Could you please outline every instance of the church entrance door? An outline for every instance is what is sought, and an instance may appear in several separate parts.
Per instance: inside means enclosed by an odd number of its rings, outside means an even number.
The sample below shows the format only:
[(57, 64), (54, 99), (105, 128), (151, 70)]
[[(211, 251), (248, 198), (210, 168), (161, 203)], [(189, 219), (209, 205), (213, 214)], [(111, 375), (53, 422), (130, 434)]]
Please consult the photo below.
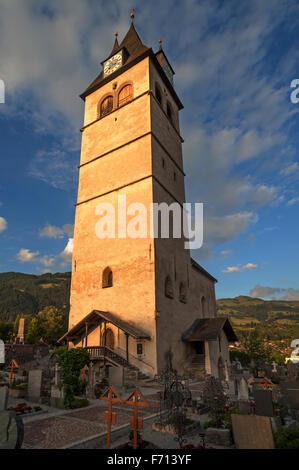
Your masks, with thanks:
[(103, 344), (106, 346), (111, 349), (114, 349), (114, 336), (113, 331), (109, 328), (107, 328), (103, 335)]

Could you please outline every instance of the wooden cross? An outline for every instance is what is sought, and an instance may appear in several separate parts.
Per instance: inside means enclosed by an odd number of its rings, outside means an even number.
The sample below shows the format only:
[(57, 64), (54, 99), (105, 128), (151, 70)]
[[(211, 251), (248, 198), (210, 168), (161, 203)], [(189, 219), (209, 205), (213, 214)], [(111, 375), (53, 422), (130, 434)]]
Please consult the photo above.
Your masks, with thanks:
[(263, 387), (264, 389), (268, 390), (273, 388), (273, 384), (265, 377), (263, 383), (258, 384), (259, 387)]
[(10, 369), (9, 380), (10, 387), (11, 387), (15, 376), (14, 371), (14, 369), (18, 369), (19, 367), (16, 361), (14, 360), (12, 360), (7, 368)]
[(141, 392), (137, 389), (135, 389), (129, 396), (125, 401), (124, 403), (129, 405), (134, 406), (134, 416), (131, 417), (130, 420), (131, 427), (133, 428), (133, 448), (137, 450), (137, 439), (138, 429), (141, 429), (143, 426), (143, 419), (138, 417), (138, 407), (145, 407), (149, 406), (149, 404), (144, 397)]
[(123, 403), (123, 401), (118, 393), (113, 387), (114, 386), (110, 386), (102, 395), (99, 400), (104, 400), (109, 402), (109, 404), (108, 411), (105, 411), (105, 422), (107, 422), (107, 449), (110, 449), (111, 439), (111, 423), (115, 424), (116, 422), (116, 413), (112, 411), (112, 403)]

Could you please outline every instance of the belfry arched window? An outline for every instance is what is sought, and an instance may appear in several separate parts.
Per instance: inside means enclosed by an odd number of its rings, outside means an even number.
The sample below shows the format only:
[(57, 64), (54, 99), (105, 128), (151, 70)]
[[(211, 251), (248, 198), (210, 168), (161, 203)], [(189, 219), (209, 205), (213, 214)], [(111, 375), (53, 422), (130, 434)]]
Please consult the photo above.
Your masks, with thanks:
[(112, 287), (113, 285), (113, 273), (110, 267), (106, 267), (103, 272), (102, 279), (102, 287), (105, 288)]
[(165, 282), (165, 296), (172, 299), (174, 298), (173, 286), (172, 281), (170, 277), (171, 276), (167, 276)]
[(168, 117), (172, 122), (173, 114), (172, 108), (169, 102), (167, 102), (167, 115)]
[(162, 93), (160, 88), (158, 84), (156, 84), (155, 87), (155, 95), (160, 105), (162, 104)]
[(119, 93), (118, 98), (118, 105), (119, 107), (132, 100), (133, 96), (133, 89), (132, 85), (128, 84), (123, 87)]
[(185, 303), (187, 303), (187, 293), (186, 284), (183, 282), (180, 283), (179, 294), (179, 298), (180, 302)]
[(112, 112), (113, 108), (113, 97), (111, 96), (107, 96), (102, 102), (100, 108), (100, 117), (102, 117)]

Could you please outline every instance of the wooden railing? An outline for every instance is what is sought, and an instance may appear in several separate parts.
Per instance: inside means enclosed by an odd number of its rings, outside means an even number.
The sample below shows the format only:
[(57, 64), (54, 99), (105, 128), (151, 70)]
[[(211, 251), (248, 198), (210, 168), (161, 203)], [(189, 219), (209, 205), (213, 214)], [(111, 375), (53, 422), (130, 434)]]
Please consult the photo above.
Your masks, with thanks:
[(92, 346), (84, 348), (89, 352), (91, 360), (102, 359), (106, 358), (106, 359), (110, 360), (119, 365), (133, 369), (137, 370), (137, 368), (128, 362), (125, 358), (121, 356), (111, 349), (106, 346)]

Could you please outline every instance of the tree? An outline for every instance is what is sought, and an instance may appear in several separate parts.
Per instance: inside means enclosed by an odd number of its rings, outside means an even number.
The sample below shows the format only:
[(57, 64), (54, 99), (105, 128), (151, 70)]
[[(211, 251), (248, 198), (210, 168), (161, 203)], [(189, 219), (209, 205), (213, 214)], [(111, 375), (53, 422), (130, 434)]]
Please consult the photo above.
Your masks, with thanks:
[(32, 344), (36, 344), (40, 338), (41, 336), (41, 330), (38, 319), (37, 318), (33, 318), (30, 323), (27, 330), (26, 339), (26, 343)]
[(62, 369), (62, 373), (63, 385), (65, 394), (64, 403), (65, 408), (73, 408), (74, 404), (75, 394), (80, 393), (80, 380), (79, 375), (82, 368), (90, 363), (90, 356), (87, 350), (80, 348), (75, 348), (68, 350), (65, 348), (61, 347), (54, 350), (57, 356)]
[(34, 344), (38, 342), (41, 337), (45, 342), (50, 345), (55, 345), (58, 339), (62, 336), (65, 331), (67, 327), (66, 322), (66, 318), (63, 312), (55, 307), (51, 306), (45, 308), (38, 313), (37, 317), (33, 318), (30, 323), (27, 330), (26, 341), (29, 343)]
[(261, 362), (271, 362), (272, 352), (271, 348), (265, 345), (263, 337), (258, 333), (257, 329), (253, 330), (245, 334), (241, 343), (242, 345), (242, 349), (247, 355), (252, 360), (256, 363)]
[(19, 324), (21, 316), (18, 314), (15, 320), (13, 330), (14, 335), (17, 336), (19, 327)]

